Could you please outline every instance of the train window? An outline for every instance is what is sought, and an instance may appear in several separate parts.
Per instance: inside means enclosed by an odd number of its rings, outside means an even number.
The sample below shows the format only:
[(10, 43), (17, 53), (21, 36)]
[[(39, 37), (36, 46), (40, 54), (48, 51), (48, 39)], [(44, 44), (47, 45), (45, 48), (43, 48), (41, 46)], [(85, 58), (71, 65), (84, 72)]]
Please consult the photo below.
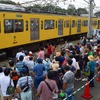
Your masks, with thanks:
[(15, 32), (23, 32), (23, 20), (15, 20), (14, 23), (14, 28)]
[(75, 27), (75, 20), (72, 20), (72, 27)]
[(97, 25), (97, 21), (94, 21), (93, 24), (95, 27)]
[(54, 20), (45, 20), (44, 24), (44, 28), (45, 30), (50, 29), (54, 29)]
[(66, 27), (69, 27), (69, 20), (67, 20), (66, 23)]
[(28, 31), (28, 21), (26, 21), (26, 31)]
[(4, 32), (7, 33), (13, 33), (14, 32), (13, 21), (14, 20), (10, 20), (6, 19), (4, 21)]
[(64, 21), (64, 27), (66, 27), (66, 21)]
[(83, 26), (88, 26), (88, 21), (86, 20), (83, 21)]
[(57, 20), (56, 22), (56, 29), (57, 27)]
[(41, 29), (43, 29), (43, 21), (41, 21)]

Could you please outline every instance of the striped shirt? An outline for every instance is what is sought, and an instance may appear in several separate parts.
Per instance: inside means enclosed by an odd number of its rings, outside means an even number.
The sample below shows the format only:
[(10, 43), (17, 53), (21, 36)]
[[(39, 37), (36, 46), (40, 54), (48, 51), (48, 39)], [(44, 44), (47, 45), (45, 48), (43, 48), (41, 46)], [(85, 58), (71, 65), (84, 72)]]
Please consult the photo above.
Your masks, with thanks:
[[(24, 77), (19, 78), (17, 85), (17, 87), (21, 87), (25, 85), (27, 81), (27, 76), (22, 76)], [(33, 80), (32, 79), (29, 75), (28, 78), (28, 82), (30, 90), (32, 89)]]

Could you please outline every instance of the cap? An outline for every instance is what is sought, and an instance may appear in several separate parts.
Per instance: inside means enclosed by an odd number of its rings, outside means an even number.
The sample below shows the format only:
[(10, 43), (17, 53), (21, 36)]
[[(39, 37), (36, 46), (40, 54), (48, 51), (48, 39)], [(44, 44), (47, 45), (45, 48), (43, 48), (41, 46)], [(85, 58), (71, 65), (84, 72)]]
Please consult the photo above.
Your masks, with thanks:
[(27, 74), (27, 69), (26, 68), (22, 68), (21, 73), (23, 74)]

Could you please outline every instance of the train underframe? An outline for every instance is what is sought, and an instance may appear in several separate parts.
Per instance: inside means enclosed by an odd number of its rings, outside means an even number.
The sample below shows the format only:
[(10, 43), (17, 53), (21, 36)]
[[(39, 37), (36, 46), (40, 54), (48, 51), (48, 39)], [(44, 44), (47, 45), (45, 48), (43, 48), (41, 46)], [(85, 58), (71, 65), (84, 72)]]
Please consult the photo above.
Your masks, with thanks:
[(64, 41), (70, 41), (68, 42), (73, 41), (75, 41), (80, 39), (80, 37), (88, 35), (85, 33), (83, 33), (81, 34), (68, 36), (64, 37), (56, 38), (44, 41), (37, 42), (35, 43), (27, 44), (19, 46), (14, 47), (1, 50), (0, 51), (0, 59), (6, 58), (7, 56), (7, 58), (11, 57), (15, 57), (16, 53), (18, 52), (18, 48), (22, 47), (24, 50), (35, 52), (39, 50), (40, 47), (44, 47), (49, 43), (54, 44), (56, 47), (58, 44), (62, 44), (66, 42)]

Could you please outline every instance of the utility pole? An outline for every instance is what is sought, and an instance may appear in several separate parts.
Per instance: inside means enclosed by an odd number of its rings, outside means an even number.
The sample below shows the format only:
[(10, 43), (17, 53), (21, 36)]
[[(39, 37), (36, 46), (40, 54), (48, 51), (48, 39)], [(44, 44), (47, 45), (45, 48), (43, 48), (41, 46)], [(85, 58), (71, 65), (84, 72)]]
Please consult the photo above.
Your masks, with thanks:
[(89, 0), (89, 10), (88, 23), (88, 29), (87, 38), (92, 38), (92, 21), (93, 9), (93, 3), (92, 5), (93, 0)]

